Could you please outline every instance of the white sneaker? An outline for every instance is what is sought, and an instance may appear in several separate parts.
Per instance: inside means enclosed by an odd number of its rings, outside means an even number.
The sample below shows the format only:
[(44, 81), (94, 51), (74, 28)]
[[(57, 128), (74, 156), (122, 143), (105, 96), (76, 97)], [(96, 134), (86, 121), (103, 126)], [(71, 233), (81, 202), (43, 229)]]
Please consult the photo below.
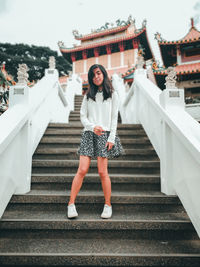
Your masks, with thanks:
[(68, 218), (74, 218), (78, 216), (78, 214), (76, 210), (75, 204), (72, 204), (68, 205)]
[(106, 204), (105, 203), (103, 211), (101, 215), (102, 218), (110, 218), (112, 215), (112, 206), (110, 206)]

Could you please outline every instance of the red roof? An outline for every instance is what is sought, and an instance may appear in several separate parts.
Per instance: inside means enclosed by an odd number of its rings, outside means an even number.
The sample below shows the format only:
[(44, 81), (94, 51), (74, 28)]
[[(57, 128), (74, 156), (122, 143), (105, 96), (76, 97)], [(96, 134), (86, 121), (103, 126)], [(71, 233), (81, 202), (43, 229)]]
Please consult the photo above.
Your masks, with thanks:
[[(176, 66), (175, 69), (175, 70), (178, 76), (179, 75), (189, 74), (196, 73), (200, 73), (200, 61), (199, 63), (185, 64)], [(163, 69), (157, 70), (153, 69), (155, 75), (167, 75), (167, 69)]]
[(200, 39), (200, 32), (194, 27), (193, 26), (185, 37), (181, 39), (181, 41), (186, 42), (191, 39), (191, 40), (195, 40), (196, 38), (196, 40)]
[(107, 40), (101, 40), (98, 42), (91, 43), (84, 45), (85, 44), (72, 48), (60, 48), (60, 51), (64, 53), (69, 53), (77, 51), (81, 51), (87, 49), (102, 46), (107, 44), (116, 43), (122, 41), (128, 40), (136, 37), (143, 33), (146, 29), (147, 28), (143, 28), (141, 31), (136, 34), (124, 34), (124, 36), (117, 37), (111, 38)]
[(193, 42), (200, 41), (200, 33), (194, 26), (192, 21), (192, 25), (189, 31), (186, 35), (186, 36), (179, 40), (173, 41), (169, 41), (163, 40), (161, 37), (160, 41), (158, 38), (158, 44), (161, 45), (170, 45), (168, 44), (172, 45), (177, 44), (189, 43)]
[(84, 35), (80, 37), (75, 37), (75, 39), (80, 40), (88, 40), (90, 39), (99, 37), (109, 35), (113, 33), (116, 33), (127, 29), (130, 25), (129, 23), (128, 25), (120, 26), (114, 28), (108, 29), (102, 30), (104, 31), (95, 32), (85, 35)]

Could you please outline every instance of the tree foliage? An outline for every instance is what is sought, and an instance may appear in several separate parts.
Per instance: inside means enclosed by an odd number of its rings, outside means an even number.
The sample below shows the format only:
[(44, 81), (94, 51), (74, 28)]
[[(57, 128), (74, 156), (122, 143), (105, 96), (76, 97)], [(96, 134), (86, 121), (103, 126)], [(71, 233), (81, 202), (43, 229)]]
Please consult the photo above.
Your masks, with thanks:
[(48, 47), (37, 46), (33, 45), (30, 46), (25, 44), (18, 44), (0, 43), (0, 65), (4, 62), (6, 63), (6, 69), (9, 74), (12, 75), (15, 81), (17, 80), (17, 73), (18, 65), (24, 63), (28, 66), (29, 70), (28, 72), (29, 76), (29, 81), (36, 81), (41, 79), (44, 75), (45, 69), (49, 67), (49, 57), (54, 55), (56, 62), (56, 68), (59, 72), (59, 76), (62, 76), (68, 73), (71, 69), (71, 65), (63, 56), (59, 56), (57, 52), (52, 50)]

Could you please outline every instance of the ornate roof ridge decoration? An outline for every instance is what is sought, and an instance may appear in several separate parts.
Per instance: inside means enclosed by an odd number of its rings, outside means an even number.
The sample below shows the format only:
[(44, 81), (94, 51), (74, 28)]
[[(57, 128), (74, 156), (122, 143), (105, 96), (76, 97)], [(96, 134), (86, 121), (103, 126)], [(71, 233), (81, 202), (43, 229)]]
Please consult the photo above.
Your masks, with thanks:
[(160, 33), (156, 32), (155, 37), (155, 38), (158, 42), (159, 45), (170, 45), (179, 44), (195, 42), (200, 40), (200, 31), (197, 30), (194, 25), (194, 21), (192, 17), (191, 20), (191, 26), (187, 34), (182, 38), (178, 40), (168, 41), (167, 40), (162, 38)]
[(99, 28), (95, 29), (91, 29), (91, 33), (83, 35), (81, 34), (79, 34), (78, 30), (73, 30), (72, 32), (75, 38), (75, 39), (80, 40), (85, 40), (96, 37), (97, 36), (102, 35), (106, 33), (110, 34), (112, 32), (119, 31), (128, 28), (131, 24), (134, 25), (135, 25), (135, 19), (132, 19), (132, 17), (130, 14), (127, 21), (118, 19), (114, 22), (116, 22), (116, 26), (114, 26), (114, 23), (111, 23), (107, 22), (102, 26)]
[(65, 46), (64, 42), (62, 41), (58, 41), (58, 43), (57, 43), (59, 47), (60, 48), (64, 48)]

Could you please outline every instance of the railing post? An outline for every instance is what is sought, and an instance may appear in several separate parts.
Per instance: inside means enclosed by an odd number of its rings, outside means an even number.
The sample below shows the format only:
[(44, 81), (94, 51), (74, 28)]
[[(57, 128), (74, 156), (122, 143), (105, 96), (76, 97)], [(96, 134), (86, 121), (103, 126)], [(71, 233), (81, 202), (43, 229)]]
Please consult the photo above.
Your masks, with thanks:
[[(15, 194), (30, 192), (31, 176), (32, 157), (31, 152), (31, 143), (30, 145), (31, 139), (31, 122), (29, 119), (21, 130), (18, 137), (14, 140), (12, 153), (16, 154), (13, 164), (15, 170), (13, 174), (13, 179), (16, 184), (16, 189)], [(9, 93), (9, 110), (16, 105), (22, 106), (21, 112), (24, 112), (25, 109), (28, 108), (29, 103), (29, 87), (27, 86), (28, 78), (28, 68), (26, 64), (19, 64), (18, 73), (18, 81), (16, 85), (11, 87)], [(10, 154), (10, 159), (7, 160), (12, 160), (13, 158)]]
[[(138, 53), (136, 65), (136, 69), (134, 73), (134, 79), (135, 81), (138, 80), (145, 78), (147, 78), (147, 73), (145, 69), (143, 68), (145, 63), (142, 50), (141, 49)], [(143, 103), (140, 103), (141, 99), (140, 100), (140, 95), (138, 91), (139, 89), (136, 85), (134, 88), (133, 107), (134, 105), (135, 114), (133, 114), (134, 119), (133, 123), (138, 124), (136, 123), (141, 123), (139, 118), (140, 106)]]
[[(168, 195), (177, 195), (174, 189), (175, 173), (174, 166), (173, 161), (174, 163), (173, 154), (174, 156), (173, 150), (177, 148), (173, 144), (172, 136), (170, 128), (166, 122), (161, 121), (162, 126), (161, 143), (160, 163), (161, 171), (161, 191)], [(176, 82), (176, 73), (173, 67), (168, 67), (168, 75), (166, 78), (166, 89), (162, 91), (159, 97), (161, 106), (168, 112), (173, 114), (174, 116), (178, 115), (180, 109), (185, 109), (184, 96), (184, 90), (176, 88), (175, 84)]]
[(49, 68), (47, 69), (45, 69), (45, 76), (52, 75), (50, 76), (54, 75), (58, 78), (59, 77), (58, 70), (55, 68), (56, 64), (55, 58), (54, 56), (50, 56), (49, 59)]

